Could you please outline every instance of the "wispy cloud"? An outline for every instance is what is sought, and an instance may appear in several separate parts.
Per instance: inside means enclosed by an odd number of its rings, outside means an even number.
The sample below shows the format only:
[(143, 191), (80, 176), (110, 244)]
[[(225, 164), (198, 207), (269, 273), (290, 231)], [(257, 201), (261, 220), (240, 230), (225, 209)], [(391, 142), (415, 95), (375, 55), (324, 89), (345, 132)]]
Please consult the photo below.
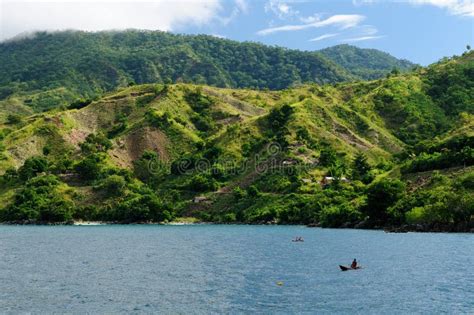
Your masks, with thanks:
[(341, 40), (341, 42), (357, 42), (371, 40), (379, 39), (384, 37), (386, 36), (381, 35), (379, 36), (365, 36), (350, 38)]
[(248, 4), (246, 0), (235, 0), (236, 7), (243, 13), (247, 13), (248, 11)]
[(339, 35), (339, 33), (327, 33), (329, 34), (324, 34), (315, 38), (310, 39), (309, 41), (314, 42), (319, 41), (330, 38), (334, 37)]
[(384, 3), (389, 2), (401, 4), (408, 4), (416, 6), (429, 5), (437, 7), (441, 9), (445, 9), (452, 15), (471, 17), (474, 17), (474, 0), (353, 0), (352, 2), (354, 6), (368, 5), (373, 4)]
[(453, 15), (467, 16), (474, 17), (474, 0), (408, 0), (408, 4), (409, 3), (413, 5), (431, 5), (440, 8), (448, 10), (449, 13)]
[(355, 30), (359, 36), (367, 36), (374, 35), (378, 33), (378, 29), (372, 25), (362, 25), (355, 28)]
[(227, 16), (216, 16), (217, 20), (219, 20), (223, 25), (227, 25), (231, 22), (241, 14), (244, 13), (248, 13), (248, 5), (247, 0), (234, 0), (234, 5), (229, 15)]
[(330, 26), (335, 26), (341, 29), (345, 29), (357, 26), (362, 21), (366, 18), (361, 15), (334, 15), (326, 19), (304, 24), (286, 25), (276, 27), (272, 27), (261, 30), (256, 33), (259, 35), (267, 35), (279, 32), (298, 31), (313, 28), (318, 28)]
[(353, 27), (351, 34), (345, 34), (350, 38), (341, 39), (340, 42), (357, 42), (371, 40), (379, 39), (385, 37), (385, 35), (382, 35), (378, 34), (378, 29), (375, 27), (371, 25), (361, 25), (354, 28)]
[(313, 23), (318, 21), (321, 20), (322, 16), (322, 14), (316, 13), (310, 16), (302, 17), (299, 18), (299, 19), (301, 22), (306, 24), (309, 23)]
[(369, 4), (372, 4), (377, 2), (377, 0), (352, 0), (353, 5), (358, 6)]

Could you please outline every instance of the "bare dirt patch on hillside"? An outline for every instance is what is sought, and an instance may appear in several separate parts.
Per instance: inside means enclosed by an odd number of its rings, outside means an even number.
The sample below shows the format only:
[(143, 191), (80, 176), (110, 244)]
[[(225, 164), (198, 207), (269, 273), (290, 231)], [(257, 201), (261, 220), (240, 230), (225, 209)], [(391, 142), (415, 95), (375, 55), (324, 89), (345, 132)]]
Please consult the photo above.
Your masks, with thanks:
[(133, 161), (139, 159), (146, 150), (157, 152), (161, 160), (169, 161), (169, 156), (168, 151), (169, 141), (166, 135), (160, 130), (148, 127), (147, 127), (133, 131), (133, 132), (117, 140), (113, 149), (108, 153), (117, 166), (129, 168), (133, 166)]

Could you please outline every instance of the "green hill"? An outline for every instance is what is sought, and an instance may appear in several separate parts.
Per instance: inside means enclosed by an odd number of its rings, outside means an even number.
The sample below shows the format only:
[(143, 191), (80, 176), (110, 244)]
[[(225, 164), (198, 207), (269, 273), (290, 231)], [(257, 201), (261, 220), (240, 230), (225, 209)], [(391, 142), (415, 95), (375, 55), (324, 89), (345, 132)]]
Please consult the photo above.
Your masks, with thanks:
[(410, 224), (422, 224), (429, 230), (470, 230), (474, 211), (473, 176), (474, 152), (473, 134), (474, 52), (410, 72), (389, 76), (375, 81), (342, 83), (331, 85), (308, 84), (278, 91), (223, 88), (185, 83), (135, 85), (108, 92), (96, 100), (72, 102), (68, 107), (35, 114), (25, 111), (25, 117), (9, 115), (0, 130), (1, 139), (0, 168), (4, 174), (1, 178), (0, 199), (5, 206), (0, 212), (0, 220), (19, 222), (61, 222), (75, 219), (123, 222), (158, 222), (183, 217), (194, 217), (205, 221), (262, 223), (266, 222), (318, 224), (325, 226), (369, 227)]
[(354, 46), (343, 44), (323, 49), (319, 51), (321, 54), (348, 71), (354, 76), (366, 80), (371, 80), (380, 78), (394, 69), (401, 71), (408, 71), (417, 66), (408, 60), (398, 59), (385, 52), (374, 49), (362, 49)]
[[(67, 104), (80, 97), (91, 98), (99, 96), (104, 92), (132, 84), (184, 82), (210, 85), (219, 87), (268, 89), (277, 90), (304, 83), (333, 83), (365, 78), (364, 72), (368, 68), (373, 69), (370, 78), (378, 78), (391, 71), (395, 64), (404, 69), (408, 67), (408, 63), (402, 62), (384, 53), (373, 51), (369, 54), (358, 48), (350, 46), (339, 46), (338, 51), (342, 54), (347, 51), (341, 63), (339, 58), (327, 58), (319, 52), (306, 52), (248, 42), (243, 43), (202, 35), (194, 36), (146, 31), (100, 32), (96, 33), (72, 31), (51, 33), (37, 33), (28, 38), (6, 41), (0, 44), (0, 100), (10, 100), (9, 106), (16, 105), (29, 107), (36, 111), (41, 111)], [(346, 62), (350, 54), (357, 54), (357, 60)]]

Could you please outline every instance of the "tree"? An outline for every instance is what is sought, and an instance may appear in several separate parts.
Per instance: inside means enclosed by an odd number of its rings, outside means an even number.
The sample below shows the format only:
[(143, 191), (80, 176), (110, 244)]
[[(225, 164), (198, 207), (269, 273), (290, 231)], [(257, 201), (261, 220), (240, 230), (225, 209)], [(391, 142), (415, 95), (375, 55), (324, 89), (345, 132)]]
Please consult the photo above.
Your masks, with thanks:
[(98, 134), (89, 134), (86, 139), (80, 146), (83, 153), (88, 154), (96, 153), (101, 152), (105, 152), (112, 147), (112, 143), (104, 134), (100, 133)]
[(268, 116), (268, 120), (269, 120), (271, 127), (275, 133), (286, 133), (287, 131), (286, 127), (294, 111), (293, 107), (287, 104), (286, 104), (282, 106), (281, 107), (272, 109)]
[(19, 168), (18, 172), (19, 178), (23, 181), (25, 181), (34, 177), (38, 174), (44, 172), (48, 170), (48, 162), (45, 158), (41, 157), (31, 157), (26, 160), (23, 165)]
[(100, 178), (102, 174), (102, 166), (103, 156), (98, 154), (94, 154), (86, 157), (77, 164), (76, 163), (75, 169), (76, 173), (84, 180), (95, 180)]
[(92, 103), (92, 100), (90, 99), (86, 99), (80, 98), (71, 103), (67, 108), (70, 109), (80, 109), (85, 107)]
[(400, 70), (398, 68), (394, 67), (391, 71), (390, 73), (393, 75), (398, 75), (400, 74)]
[(118, 175), (111, 175), (103, 180), (99, 185), (99, 189), (103, 190), (108, 196), (118, 196), (122, 195), (126, 187), (127, 183), (125, 179), (122, 176)]
[(17, 170), (13, 167), (11, 167), (6, 169), (4, 174), (2, 175), (2, 179), (4, 183), (8, 183), (12, 182), (18, 178), (18, 174)]
[(148, 193), (143, 195), (132, 195), (128, 198), (116, 206), (116, 210), (111, 219), (123, 222), (143, 222), (150, 221), (157, 222), (168, 221), (173, 218), (173, 212), (171, 208), (163, 203), (155, 194)]
[(330, 147), (327, 148), (323, 149), (322, 149), (320, 153), (319, 162), (320, 165), (326, 167), (327, 167), (331, 166), (335, 164), (337, 160), (337, 156), (335, 151)]
[(254, 185), (249, 185), (251, 186), (247, 187), (247, 195), (252, 198), (256, 198), (256, 197), (260, 196), (260, 192), (256, 186)]
[(11, 124), (12, 125), (20, 123), (22, 120), (21, 116), (16, 114), (8, 114), (6, 121), (7, 124)]
[(352, 163), (352, 178), (355, 180), (360, 180), (366, 183), (370, 182), (371, 179), (369, 175), (371, 168), (370, 164), (369, 164), (366, 156), (362, 153), (358, 153), (355, 157)]
[(161, 161), (157, 153), (157, 152), (146, 150), (142, 155), (142, 157), (134, 161), (134, 172), (137, 177), (144, 182), (151, 185), (156, 185), (162, 180), (164, 176), (170, 174), (170, 168), (165, 162)]
[(470, 44), (466, 45), (466, 50), (469, 51), (471, 50), (471, 46), (469, 45)]
[(16, 193), (13, 203), (6, 208), (1, 214), (0, 221), (12, 221), (31, 220), (47, 222), (65, 222), (71, 220), (74, 206), (73, 202), (67, 198), (63, 191), (59, 191), (58, 188), (61, 184), (59, 180), (53, 175), (46, 175), (32, 178), (26, 182), (23, 188)]
[(369, 216), (371, 220), (376, 221), (385, 221), (388, 219), (388, 215), (387, 210), (390, 206), (394, 205), (396, 201), (400, 199), (405, 191), (405, 184), (399, 180), (385, 178), (370, 185), (367, 190), (367, 204), (364, 209), (364, 213)]
[(214, 191), (218, 189), (219, 187), (219, 183), (213, 178), (210, 175), (206, 174), (196, 174), (191, 180), (188, 185), (189, 188), (194, 191), (199, 192)]

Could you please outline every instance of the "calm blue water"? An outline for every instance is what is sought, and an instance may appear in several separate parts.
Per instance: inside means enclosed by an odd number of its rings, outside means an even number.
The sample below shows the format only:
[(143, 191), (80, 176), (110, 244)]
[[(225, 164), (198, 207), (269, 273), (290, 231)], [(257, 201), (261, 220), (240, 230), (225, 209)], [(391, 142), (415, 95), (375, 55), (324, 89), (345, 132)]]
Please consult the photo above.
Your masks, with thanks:
[[(171, 313), (388, 313), (434, 312), (474, 313), (474, 234), (389, 234), (379, 231), (317, 229), (294, 226), (238, 226), (220, 225), (184, 226), (133, 226), (0, 226), (0, 313), (34, 312), (39, 313), (150, 313), (154, 312)], [(349, 264), (355, 256), (366, 269), (355, 271), (340, 272), (337, 264)], [(305, 243), (291, 243), (294, 236), (304, 236)]]

